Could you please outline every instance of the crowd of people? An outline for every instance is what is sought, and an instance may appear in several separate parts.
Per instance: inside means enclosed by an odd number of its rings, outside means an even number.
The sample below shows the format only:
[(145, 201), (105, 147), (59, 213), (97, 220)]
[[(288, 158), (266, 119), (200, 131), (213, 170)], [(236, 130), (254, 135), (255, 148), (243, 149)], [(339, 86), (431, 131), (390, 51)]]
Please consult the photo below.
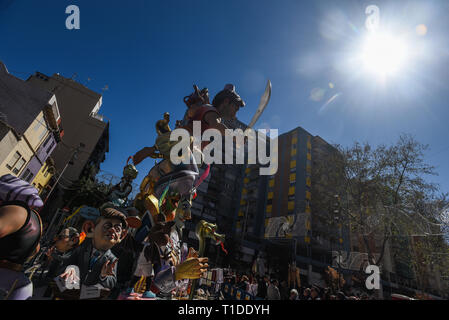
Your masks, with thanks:
[(289, 286), (287, 280), (280, 280), (273, 276), (265, 275), (263, 276), (234, 273), (226, 278), (226, 282), (232, 285), (237, 289), (242, 290), (252, 295), (255, 299), (262, 300), (303, 300), (307, 301), (316, 300), (371, 300), (374, 298), (365, 293), (353, 293), (352, 290), (333, 290), (329, 287), (321, 288), (317, 286)]

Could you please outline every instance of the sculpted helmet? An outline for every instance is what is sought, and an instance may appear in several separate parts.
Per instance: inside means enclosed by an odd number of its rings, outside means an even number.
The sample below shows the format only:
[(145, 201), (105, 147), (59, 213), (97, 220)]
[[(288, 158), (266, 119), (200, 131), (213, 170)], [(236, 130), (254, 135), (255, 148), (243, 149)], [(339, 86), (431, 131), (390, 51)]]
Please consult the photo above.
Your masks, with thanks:
[(137, 177), (138, 173), (138, 171), (135, 166), (131, 164), (127, 164), (124, 168), (123, 171), (123, 176), (128, 179), (133, 180)]
[(235, 86), (232, 84), (227, 84), (224, 89), (217, 94), (213, 100), (212, 104), (216, 107), (217, 107), (227, 98), (228, 98), (239, 107), (243, 107), (246, 105), (242, 98), (237, 94), (235, 90)]
[(184, 97), (184, 103), (188, 106), (186, 107), (190, 108), (195, 105), (201, 105), (210, 104), (209, 97), (209, 93), (208, 88), (204, 88), (200, 91), (197, 85), (193, 85), (194, 91), (191, 95)]

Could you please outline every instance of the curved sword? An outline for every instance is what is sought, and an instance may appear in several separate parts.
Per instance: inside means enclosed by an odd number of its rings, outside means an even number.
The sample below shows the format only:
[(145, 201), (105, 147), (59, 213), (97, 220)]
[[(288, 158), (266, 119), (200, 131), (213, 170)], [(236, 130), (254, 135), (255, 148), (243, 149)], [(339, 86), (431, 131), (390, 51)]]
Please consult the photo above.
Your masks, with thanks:
[(253, 118), (248, 127), (248, 128), (252, 128), (258, 120), (264, 111), (268, 104), (270, 100), (271, 96), (271, 91), (272, 87), (271, 82), (269, 79), (264, 93), (262, 97), (258, 108)]

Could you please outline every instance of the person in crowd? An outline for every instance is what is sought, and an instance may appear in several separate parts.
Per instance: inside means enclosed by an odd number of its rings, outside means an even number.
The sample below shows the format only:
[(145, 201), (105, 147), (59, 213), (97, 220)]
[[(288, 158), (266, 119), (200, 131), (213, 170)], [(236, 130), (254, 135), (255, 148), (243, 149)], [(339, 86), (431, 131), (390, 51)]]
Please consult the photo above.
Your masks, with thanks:
[(329, 287), (326, 287), (324, 290), (323, 296), (323, 300), (330, 300), (330, 298), (331, 292)]
[(267, 291), (269, 283), (269, 277), (266, 275), (264, 275), (264, 276), (260, 281), (258, 284), (258, 294), (257, 296), (262, 299), (266, 299), (267, 297)]
[(277, 280), (275, 279), (273, 279), (267, 289), (267, 300), (280, 300), (281, 298), (279, 288), (278, 289), (279, 284)]
[(337, 294), (337, 300), (347, 300), (347, 298), (345, 294), (341, 291), (340, 290)]
[(363, 295), (362, 293), (360, 300), (369, 300), (369, 299), (368, 295), (364, 293)]
[(301, 300), (311, 300), (311, 292), (310, 288), (305, 288), (303, 292), (303, 294)]
[(37, 190), (26, 182), (8, 174), (0, 177), (0, 300), (26, 300), (32, 297), (33, 291), (33, 286), (30, 280), (25, 275), (23, 271), (23, 265), (29, 261), (39, 252), (43, 226), (39, 214), (32, 209), (38, 208), (43, 206), (43, 202), (39, 196)]
[(289, 291), (288, 284), (286, 280), (282, 280), (280, 284), (279, 290), (280, 292), (281, 300), (288, 300), (289, 298)]
[(311, 300), (321, 300), (320, 296), (319, 295), (319, 291), (317, 287), (313, 286), (310, 291), (310, 294)]
[(255, 277), (251, 280), (253, 281), (250, 283), (248, 292), (254, 297), (256, 297), (258, 294), (258, 282), (256, 278)]
[(247, 291), (249, 287), (249, 280), (247, 276), (245, 275), (243, 275), (240, 279), (238, 283), (236, 285), (237, 288), (244, 291)]
[(288, 300), (294, 300), (292, 301), (299, 300), (299, 295), (297, 290), (296, 289), (292, 289), (290, 292), (290, 296), (289, 296)]

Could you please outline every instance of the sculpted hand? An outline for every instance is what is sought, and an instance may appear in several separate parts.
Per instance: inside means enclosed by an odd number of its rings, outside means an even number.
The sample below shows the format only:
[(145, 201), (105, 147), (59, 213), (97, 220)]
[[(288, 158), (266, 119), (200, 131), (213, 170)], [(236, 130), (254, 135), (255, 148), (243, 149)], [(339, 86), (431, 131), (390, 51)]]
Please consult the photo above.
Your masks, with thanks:
[(189, 248), (187, 259), (192, 258), (199, 258), (199, 254), (196, 250), (195, 252), (195, 249), (191, 247), (192, 248)]
[(200, 278), (203, 273), (207, 271), (208, 266), (207, 261), (208, 263), (208, 258), (190, 258), (181, 264), (176, 267), (175, 276), (175, 280), (188, 279), (196, 279)]
[(54, 245), (53, 247), (50, 248), (46, 253), (46, 255), (49, 261), (52, 261), (53, 259), (52, 254), (54, 253), (55, 249)]
[(75, 268), (70, 267), (66, 269), (66, 271), (62, 274), (60, 276), (61, 278), (66, 280), (66, 285), (68, 289), (75, 289), (74, 285), (78, 284), (80, 279), (78, 276), (76, 271)]
[(105, 264), (103, 266), (101, 272), (101, 277), (105, 277), (114, 275), (114, 268), (116, 264), (118, 261), (118, 259), (115, 260), (115, 261), (111, 263), (110, 260), (107, 260)]

